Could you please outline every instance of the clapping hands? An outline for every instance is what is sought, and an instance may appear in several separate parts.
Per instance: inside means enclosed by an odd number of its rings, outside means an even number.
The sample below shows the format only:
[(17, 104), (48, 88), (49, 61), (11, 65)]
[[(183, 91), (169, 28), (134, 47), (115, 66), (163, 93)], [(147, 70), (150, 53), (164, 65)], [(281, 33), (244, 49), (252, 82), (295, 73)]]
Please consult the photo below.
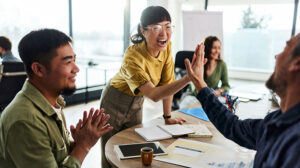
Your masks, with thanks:
[(71, 133), (75, 143), (75, 147), (79, 147), (85, 151), (86, 152), (87, 152), (94, 146), (101, 136), (102, 136), (113, 129), (109, 124), (106, 124), (110, 117), (110, 115), (105, 115), (104, 113), (104, 109), (98, 109), (94, 110), (94, 108), (91, 108), (89, 113), (87, 116), (87, 111), (84, 111), (83, 118), (84, 119), (80, 119), (75, 128), (73, 125), (70, 127)]

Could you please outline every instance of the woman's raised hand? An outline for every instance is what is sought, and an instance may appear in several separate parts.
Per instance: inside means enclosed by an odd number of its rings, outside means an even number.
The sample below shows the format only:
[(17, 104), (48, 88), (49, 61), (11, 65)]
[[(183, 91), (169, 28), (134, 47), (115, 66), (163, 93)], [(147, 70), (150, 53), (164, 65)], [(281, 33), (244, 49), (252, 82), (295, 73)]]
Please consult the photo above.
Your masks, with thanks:
[(204, 58), (204, 44), (202, 43), (198, 45), (197, 46), (193, 56), (192, 63), (188, 60), (190, 59), (185, 59), (185, 64), (187, 72), (187, 74), (190, 79), (194, 84), (197, 90), (198, 91), (202, 89), (204, 87), (206, 87), (206, 84), (204, 80), (204, 65), (206, 64), (207, 60), (208, 59)]

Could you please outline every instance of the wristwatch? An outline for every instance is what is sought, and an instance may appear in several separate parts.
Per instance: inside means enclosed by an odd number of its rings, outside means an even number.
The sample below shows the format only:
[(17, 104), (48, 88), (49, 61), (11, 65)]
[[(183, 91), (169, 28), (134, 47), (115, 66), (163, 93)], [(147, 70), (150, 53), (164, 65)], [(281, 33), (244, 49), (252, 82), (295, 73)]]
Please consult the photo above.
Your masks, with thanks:
[(167, 116), (163, 115), (164, 120), (165, 119), (167, 119), (171, 118), (171, 115)]

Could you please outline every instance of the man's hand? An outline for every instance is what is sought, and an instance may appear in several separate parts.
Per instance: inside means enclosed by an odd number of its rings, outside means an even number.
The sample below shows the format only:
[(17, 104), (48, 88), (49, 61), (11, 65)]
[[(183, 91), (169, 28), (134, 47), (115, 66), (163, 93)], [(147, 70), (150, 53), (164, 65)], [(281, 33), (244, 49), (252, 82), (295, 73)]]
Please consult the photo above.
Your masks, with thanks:
[(102, 136), (113, 129), (109, 124), (106, 124), (110, 117), (109, 115), (105, 115), (104, 113), (104, 109), (99, 110), (99, 109), (95, 110), (91, 107), (88, 117), (86, 111), (84, 112), (82, 121), (81, 119), (80, 119), (75, 128), (73, 125), (70, 127), (71, 133), (75, 143), (75, 146), (71, 154), (75, 157), (82, 163), (82, 162), (86, 155), (89, 151), (96, 143), (99, 139)]
[(185, 64), (188, 76), (195, 86), (195, 87), (198, 93), (202, 88), (203, 88), (207, 86), (204, 80), (204, 66), (208, 59), (204, 58), (204, 44), (202, 43), (198, 45), (197, 46), (194, 53), (192, 63), (190, 63), (189, 59), (185, 59)]

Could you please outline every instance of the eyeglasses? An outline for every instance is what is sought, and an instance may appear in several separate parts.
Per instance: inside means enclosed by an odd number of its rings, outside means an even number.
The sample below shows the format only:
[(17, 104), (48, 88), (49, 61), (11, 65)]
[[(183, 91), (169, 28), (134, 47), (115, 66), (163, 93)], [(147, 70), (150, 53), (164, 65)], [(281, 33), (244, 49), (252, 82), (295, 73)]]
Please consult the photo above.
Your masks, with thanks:
[(150, 30), (154, 33), (161, 33), (163, 29), (163, 27), (165, 27), (165, 29), (167, 33), (171, 33), (173, 31), (171, 30), (175, 28), (175, 26), (171, 25), (169, 25), (163, 26), (158, 24), (159, 25), (156, 25), (145, 27), (146, 30)]

